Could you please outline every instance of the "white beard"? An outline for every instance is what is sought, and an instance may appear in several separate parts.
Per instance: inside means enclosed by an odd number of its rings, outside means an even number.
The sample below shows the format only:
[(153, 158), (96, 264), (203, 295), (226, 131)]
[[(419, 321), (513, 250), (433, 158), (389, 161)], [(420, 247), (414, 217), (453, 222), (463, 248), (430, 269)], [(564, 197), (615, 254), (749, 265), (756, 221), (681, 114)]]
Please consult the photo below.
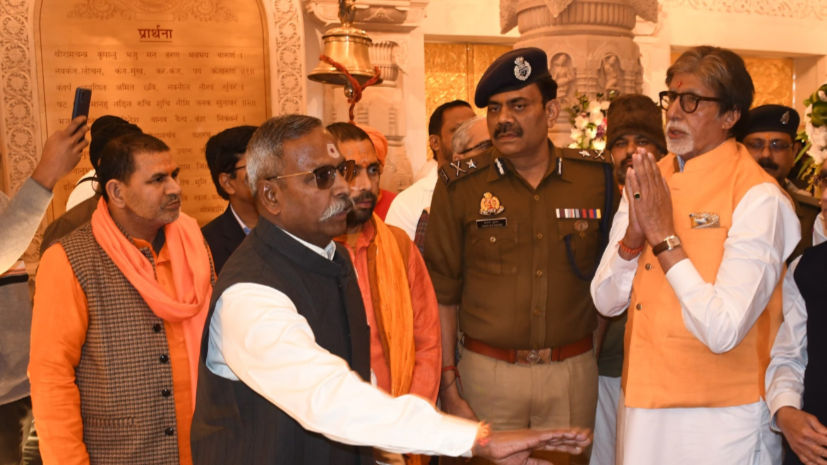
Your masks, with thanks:
[[(666, 138), (667, 147), (668, 151), (676, 155), (681, 156), (685, 155), (693, 151), (694, 147), (694, 138), (688, 127), (681, 123), (669, 121), (666, 126), (667, 137)], [(668, 131), (671, 129), (675, 129), (684, 132), (684, 135), (680, 139), (674, 140), (668, 137)]]

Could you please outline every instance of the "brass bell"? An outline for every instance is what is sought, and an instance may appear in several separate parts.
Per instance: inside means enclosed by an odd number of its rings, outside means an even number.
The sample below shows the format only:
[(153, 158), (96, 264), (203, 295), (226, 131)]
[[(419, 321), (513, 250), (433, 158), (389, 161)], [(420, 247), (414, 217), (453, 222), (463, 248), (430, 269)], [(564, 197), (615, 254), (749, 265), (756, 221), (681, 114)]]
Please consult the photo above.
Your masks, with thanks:
[[(323, 36), (323, 55), (340, 64), (362, 85), (374, 76), (374, 68), (371, 64), (369, 54), (369, 48), (372, 41), (365, 31), (352, 26), (353, 19), (355, 12), (352, 1), (340, 0), (340, 9), (339, 18), (342, 24), (327, 30)], [(350, 87), (350, 83), (346, 76), (335, 67), (325, 61), (321, 61), (308, 75), (309, 79), (319, 82)]]

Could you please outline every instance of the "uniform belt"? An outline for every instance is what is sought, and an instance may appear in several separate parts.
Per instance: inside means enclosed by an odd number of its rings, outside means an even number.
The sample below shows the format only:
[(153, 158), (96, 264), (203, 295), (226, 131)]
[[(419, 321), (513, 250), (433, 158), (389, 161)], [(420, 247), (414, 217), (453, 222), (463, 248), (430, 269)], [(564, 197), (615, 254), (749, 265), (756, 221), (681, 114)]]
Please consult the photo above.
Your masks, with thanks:
[(592, 336), (590, 335), (580, 340), (559, 347), (527, 350), (503, 349), (491, 346), (483, 342), (465, 335), (462, 337), (462, 343), (465, 348), (473, 352), (510, 363), (531, 364), (543, 364), (554, 362), (562, 361), (568, 358), (576, 356), (591, 350), (593, 346)]

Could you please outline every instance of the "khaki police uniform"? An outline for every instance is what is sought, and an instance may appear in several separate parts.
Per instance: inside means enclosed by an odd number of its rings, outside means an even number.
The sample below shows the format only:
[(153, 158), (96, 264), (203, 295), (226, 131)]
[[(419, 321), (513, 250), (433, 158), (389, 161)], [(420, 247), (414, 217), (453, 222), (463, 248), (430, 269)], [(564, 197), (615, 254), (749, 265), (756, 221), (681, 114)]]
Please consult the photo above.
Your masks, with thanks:
[[(593, 426), (597, 391), (597, 369), (591, 345), (592, 333), (596, 326), (596, 312), (589, 293), (590, 280), (602, 253), (619, 197), (608, 156), (591, 152), (556, 148), (549, 142), (551, 158), (538, 188), (532, 188), (495, 148), (477, 157), (442, 166), (434, 194), (425, 243), (425, 257), (440, 305), (459, 305), (459, 328), (463, 334), (460, 363), (461, 393), (477, 415), (498, 429), (536, 427)], [(486, 350), (469, 349), (469, 339)], [(501, 355), (510, 353), (515, 359), (506, 362)]]

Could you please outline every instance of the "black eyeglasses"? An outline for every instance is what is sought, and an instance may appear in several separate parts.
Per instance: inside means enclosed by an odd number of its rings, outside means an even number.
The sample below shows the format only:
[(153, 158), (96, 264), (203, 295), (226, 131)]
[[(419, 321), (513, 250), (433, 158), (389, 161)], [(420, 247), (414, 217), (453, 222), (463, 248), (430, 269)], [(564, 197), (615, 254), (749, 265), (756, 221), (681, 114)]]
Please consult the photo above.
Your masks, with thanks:
[(357, 177), (364, 169), (370, 178), (375, 178), (381, 175), (382, 171), (382, 167), (380, 163), (375, 162), (365, 166), (356, 164), (354, 169), (353, 178)]
[(313, 174), (316, 182), (317, 188), (322, 190), (330, 188), (334, 183), (337, 171), (348, 183), (352, 180), (355, 174), (356, 163), (352, 160), (345, 160), (337, 166), (331, 165), (324, 165), (314, 169), (306, 171), (271, 177), (267, 178), (269, 180), (278, 180), (290, 177)]
[(769, 147), (770, 152), (781, 153), (789, 150), (792, 146), (792, 144), (784, 140), (778, 139), (773, 139), (768, 142), (764, 139), (752, 139), (748, 140), (744, 140), (744, 144), (750, 152), (760, 153), (763, 152), (765, 147)]
[(660, 107), (664, 110), (668, 110), (671, 105), (674, 101), (679, 100), (680, 108), (686, 113), (692, 113), (696, 111), (700, 102), (703, 101), (712, 101), (719, 102), (723, 99), (712, 97), (708, 97), (700, 96), (690, 92), (682, 93), (667, 90), (659, 92), (659, 97)]
[(827, 171), (823, 171), (818, 174), (814, 177), (815, 184), (819, 186), (821, 190), (827, 189)]
[(490, 139), (486, 139), (473, 146), (474, 147), (467, 148), (457, 153), (460, 155), (463, 155), (470, 152), (475, 150), (484, 151), (490, 148), (493, 144)]

